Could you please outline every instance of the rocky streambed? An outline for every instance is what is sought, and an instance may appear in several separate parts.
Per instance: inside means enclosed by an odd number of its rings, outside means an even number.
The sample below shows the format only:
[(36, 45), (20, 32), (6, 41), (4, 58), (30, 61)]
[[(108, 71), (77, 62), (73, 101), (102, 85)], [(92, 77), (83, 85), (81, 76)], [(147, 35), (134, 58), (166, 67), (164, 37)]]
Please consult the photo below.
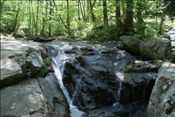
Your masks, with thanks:
[[(65, 65), (64, 69), (63, 82), (71, 97), (74, 105), (78, 106), (78, 109), (85, 112), (83, 116), (87, 117), (92, 116), (92, 117), (101, 116), (105, 117), (128, 116), (132, 116), (141, 117), (146, 116), (147, 105), (157, 74), (159, 68), (162, 62), (160, 61), (145, 61), (137, 60), (137, 58), (126, 52), (126, 51), (114, 48), (108, 48), (104, 46), (98, 45), (92, 45), (84, 43), (78, 43), (71, 42), (67, 43), (63, 43), (53, 44), (49, 45), (48, 51), (52, 52), (51, 57), (57, 56), (61, 50), (65, 50)], [(54, 46), (58, 44), (60, 46)]]
[[(76, 117), (80, 116), (85, 117), (131, 117), (174, 116), (174, 95), (175, 93), (173, 89), (175, 77), (175, 64), (169, 63), (174, 60), (170, 40), (165, 38), (153, 39), (144, 43), (141, 42), (134, 37), (121, 37), (121, 43), (88, 44), (87, 42), (54, 42), (45, 44), (41, 44), (33, 42), (19, 41), (11, 41), (1, 40), (1, 77), (0, 81), (1, 85), (1, 116), (43, 117)], [(168, 60), (169, 62), (163, 62), (162, 60)], [(155, 60), (157, 56), (160, 60)], [(62, 79), (62, 84), (58, 81)], [(67, 93), (65, 94), (65, 89)]]

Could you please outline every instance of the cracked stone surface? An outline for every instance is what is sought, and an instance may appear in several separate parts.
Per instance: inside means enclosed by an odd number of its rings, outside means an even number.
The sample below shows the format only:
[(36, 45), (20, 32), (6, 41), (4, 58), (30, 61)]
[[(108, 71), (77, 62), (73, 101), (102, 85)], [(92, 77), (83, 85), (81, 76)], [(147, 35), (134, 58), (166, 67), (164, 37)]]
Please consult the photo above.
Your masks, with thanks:
[(159, 70), (158, 75), (158, 79), (157, 77), (156, 82), (151, 95), (148, 107), (147, 113), (147, 117), (175, 117), (175, 89), (174, 91), (175, 85), (175, 64), (170, 63), (166, 62), (164, 62)]
[(26, 77), (26, 73), (29, 76), (31, 76), (42, 70), (42, 69), (44, 65), (44, 60), (47, 56), (47, 54), (42, 44), (37, 43), (33, 42), (15, 41), (7, 41), (1, 40), (0, 47), (1, 54), (0, 59), (1, 64), (0, 66), (1, 74), (0, 81), (1, 83), (0, 88), (15, 84), (19, 82)]
[(37, 113), (35, 112), (40, 113), (41, 117), (48, 116), (48, 105), (46, 104), (46, 100), (44, 96), (36, 79), (28, 79), (30, 80), (26, 80), (17, 85), (12, 86), (5, 88), (1, 90), (1, 107), (2, 105), (1, 111), (1, 115), (10, 115), (21, 116), (29, 114), (30, 115), (36, 114)]
[(173, 60), (174, 57), (172, 48), (171, 41), (169, 39), (165, 38), (158, 38), (154, 39), (151, 39), (144, 41), (141, 43), (140, 44), (140, 53), (143, 59), (154, 60)]
[[(0, 111), (0, 116), (3, 117), (69, 117), (69, 107), (64, 95), (60, 88), (58, 83), (54, 75), (48, 75), (44, 78), (38, 74), (48, 71), (44, 71), (43, 66), (48, 67), (50, 66), (50, 60), (47, 55), (46, 51), (43, 45), (39, 43), (32, 42), (18, 41), (17, 40), (9, 41), (1, 40), (0, 47), (1, 54), (0, 59), (0, 106), (1, 104)], [(58, 102), (54, 101), (56, 96), (57, 101)]]

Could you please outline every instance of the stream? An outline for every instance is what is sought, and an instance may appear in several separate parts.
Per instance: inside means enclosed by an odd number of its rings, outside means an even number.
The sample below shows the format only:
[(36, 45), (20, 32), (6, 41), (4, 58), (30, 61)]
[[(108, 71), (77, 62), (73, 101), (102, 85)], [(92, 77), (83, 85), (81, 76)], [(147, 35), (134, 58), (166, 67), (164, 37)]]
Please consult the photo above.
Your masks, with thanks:
[(63, 78), (64, 68), (64, 64), (66, 60), (66, 56), (63, 50), (59, 49), (60, 48), (59, 45), (55, 45), (51, 44), (53, 45), (46, 45), (46, 47), (48, 50), (50, 58), (51, 58), (53, 70), (54, 70), (56, 78), (57, 78), (60, 85), (60, 87), (62, 90), (64, 94), (65, 95), (67, 100), (69, 104), (70, 112), (70, 116), (73, 117), (81, 117), (83, 113), (82, 111), (79, 111), (77, 107), (73, 105), (72, 99), (70, 97), (66, 88), (63, 83), (63, 79), (61, 78)]
[[(59, 42), (57, 43), (50, 43), (46, 44), (46, 48), (50, 57), (52, 63), (52, 67), (55, 75), (66, 98), (69, 104), (70, 113), (70, 117), (146, 117), (146, 113), (149, 100), (150, 96), (157, 74), (157, 72), (162, 62), (136, 60), (137, 58), (123, 50), (118, 49), (110, 47), (106, 47), (99, 45), (88, 44), (84, 42)], [(166, 34), (170, 35), (171, 43), (173, 47), (173, 50), (175, 50), (175, 30), (171, 30)]]
[(170, 30), (167, 34), (170, 36), (171, 42), (174, 52), (175, 54), (175, 28), (174, 30)]

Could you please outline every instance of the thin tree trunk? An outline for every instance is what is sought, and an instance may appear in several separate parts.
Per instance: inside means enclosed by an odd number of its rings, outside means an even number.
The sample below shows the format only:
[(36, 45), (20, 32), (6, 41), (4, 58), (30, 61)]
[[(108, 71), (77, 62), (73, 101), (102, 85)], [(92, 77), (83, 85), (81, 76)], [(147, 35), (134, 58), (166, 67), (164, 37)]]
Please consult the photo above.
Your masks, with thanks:
[(87, 4), (86, 2), (87, 8), (87, 14), (86, 12), (87, 16), (86, 18), (87, 20), (88, 23), (89, 21), (90, 16), (89, 18), (90, 14), (89, 16), (90, 13), (90, 2), (91, 1), (87, 0)]
[(127, 4), (126, 13), (126, 17), (124, 25), (124, 34), (134, 33), (132, 32), (134, 32), (133, 23), (133, 0), (129, 0), (125, 3)]
[(91, 0), (89, 1), (90, 5), (90, 10), (92, 21), (95, 22), (96, 20), (96, 19), (93, 9), (95, 5), (96, 1), (97, 0), (94, 0), (93, 5)]
[(107, 28), (108, 26), (108, 20), (107, 7), (107, 1), (105, 0), (103, 0), (103, 15), (104, 27)]
[(67, 0), (67, 26), (68, 34), (71, 35), (70, 26), (70, 17), (69, 4), (69, 0)]
[[(32, 16), (33, 16), (33, 21), (32, 19), (33, 23), (33, 26), (37, 26), (36, 25), (36, 21), (34, 13)], [(31, 28), (34, 29), (33, 27)], [(33, 33), (33, 30), (32, 31)]]
[(39, 0), (37, 2), (37, 8), (36, 21), (36, 35), (38, 35), (38, 21), (39, 9)]
[(121, 20), (120, 5), (120, 0), (116, 0), (116, 26), (119, 28), (121, 28), (122, 23)]
[[(60, 14), (58, 16), (59, 19), (62, 23), (64, 27), (68, 30), (68, 27), (64, 22)], [(55, 0), (53, 0), (54, 4), (55, 7), (58, 12), (57, 4), (56, 6)]]
[[(31, 31), (32, 34), (31, 27), (32, 21), (31, 10), (30, 5), (31, 7), (31, 2), (29, 2), (30, 6), (28, 7), (29, 13), (29, 20), (28, 25), (29, 31)], [(29, 32), (28, 33), (29, 35)]]
[(80, 2), (80, 9), (83, 21), (85, 22), (85, 19), (84, 8), (83, 9), (84, 6), (80, 0), (79, 4)]
[(162, 28), (164, 20), (164, 18), (167, 6), (170, 4), (170, 0), (167, 5), (163, 8), (162, 14), (160, 22), (159, 30), (158, 33), (161, 34), (162, 34)]
[(80, 17), (80, 11), (81, 13), (80, 8), (80, 0), (78, 0), (78, 20), (80, 21), (81, 20)]
[[(42, 22), (43, 23), (42, 26), (41, 34), (44, 35), (45, 35), (45, 24), (46, 26), (45, 22), (47, 17), (48, 3), (47, 1), (43, 1), (46, 2), (45, 10), (45, 14), (44, 12), (42, 12), (43, 17)], [(45, 18), (44, 16), (45, 15)]]
[(49, 23), (49, 32), (48, 36), (51, 36), (52, 34), (51, 35), (52, 31), (52, 9), (53, 11), (52, 4), (52, 0), (50, 2), (50, 9), (49, 16), (50, 14)]
[(146, 29), (144, 21), (142, 17), (142, 11), (144, 7), (143, 8), (144, 1), (140, 0), (142, 1), (137, 1), (137, 5), (136, 3), (137, 7), (137, 16), (138, 22), (137, 20), (138, 27), (137, 31), (138, 29), (138, 32), (140, 32), (144, 33), (145, 27)]
[(20, 10), (19, 4), (18, 3), (18, 8), (16, 13), (14, 23), (13, 27), (12, 32), (15, 32), (17, 28), (18, 18), (18, 17)]
[(121, 3), (122, 10), (122, 14), (125, 21), (126, 13), (125, 0), (121, 0), (122, 5)]
[(82, 6), (83, 5), (82, 9), (83, 7), (84, 17), (84, 22), (88, 21), (87, 20), (86, 17), (86, 9), (85, 11), (86, 5), (86, 0), (83, 0), (82, 4), (83, 2)]

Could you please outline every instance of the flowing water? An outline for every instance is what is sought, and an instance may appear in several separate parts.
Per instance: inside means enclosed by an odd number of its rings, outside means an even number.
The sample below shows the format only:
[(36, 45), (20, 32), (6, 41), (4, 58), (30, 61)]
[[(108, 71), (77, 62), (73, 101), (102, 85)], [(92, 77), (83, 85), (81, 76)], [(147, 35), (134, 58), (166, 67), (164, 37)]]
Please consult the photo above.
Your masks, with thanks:
[(174, 51), (175, 51), (175, 29), (174, 30), (170, 30), (169, 32), (166, 33), (170, 36), (172, 46)]
[(62, 80), (63, 76), (62, 78), (64, 71), (64, 64), (66, 60), (66, 56), (64, 52), (65, 51), (58, 48), (60, 48), (59, 45), (46, 45), (46, 47), (48, 51), (48, 53), (52, 62), (52, 66), (54, 70), (56, 78), (57, 78), (61, 88), (63, 92), (66, 97), (69, 104), (70, 112), (71, 112), (70, 115), (72, 117), (81, 117), (83, 114), (83, 112), (78, 110), (78, 108), (77, 107), (73, 105), (72, 100), (69, 95), (67, 90), (63, 83), (63, 78)]

